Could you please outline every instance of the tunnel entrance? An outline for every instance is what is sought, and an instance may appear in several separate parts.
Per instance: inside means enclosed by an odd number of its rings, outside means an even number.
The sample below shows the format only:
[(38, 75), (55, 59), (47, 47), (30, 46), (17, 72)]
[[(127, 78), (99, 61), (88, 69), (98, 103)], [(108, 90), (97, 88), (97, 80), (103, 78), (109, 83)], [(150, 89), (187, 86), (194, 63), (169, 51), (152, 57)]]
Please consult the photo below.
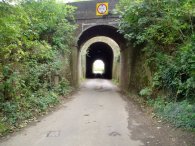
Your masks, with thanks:
[[(111, 47), (105, 43), (101, 42), (97, 42), (93, 44), (88, 48), (86, 56), (86, 78), (99, 78), (108, 79), (112, 79), (113, 60), (113, 52)], [(97, 60), (102, 60), (104, 64), (104, 72), (102, 73), (94, 73), (93, 70), (93, 63)]]
[[(95, 25), (93, 26), (87, 27), (86, 29), (82, 30), (82, 31), (78, 37), (77, 44), (78, 54), (76, 50), (75, 53), (75, 58), (79, 57), (77, 58), (79, 59), (74, 61), (76, 66), (78, 67), (77, 70), (72, 71), (74, 72), (73, 76), (75, 76), (75, 82), (76, 82), (80, 83), (83, 79), (88, 78), (95, 78), (112, 79), (116, 81), (116, 82), (120, 82), (121, 88), (123, 85), (121, 84), (125, 83), (125, 80), (128, 75), (126, 72), (122, 74), (121, 73), (126, 67), (128, 63), (125, 59), (127, 54), (124, 50), (126, 49), (125, 40), (123, 36), (118, 31), (117, 27), (110, 25)], [(98, 59), (103, 61), (105, 66), (104, 73), (100, 75), (95, 74), (93, 71), (93, 64), (95, 60), (97, 60)]]

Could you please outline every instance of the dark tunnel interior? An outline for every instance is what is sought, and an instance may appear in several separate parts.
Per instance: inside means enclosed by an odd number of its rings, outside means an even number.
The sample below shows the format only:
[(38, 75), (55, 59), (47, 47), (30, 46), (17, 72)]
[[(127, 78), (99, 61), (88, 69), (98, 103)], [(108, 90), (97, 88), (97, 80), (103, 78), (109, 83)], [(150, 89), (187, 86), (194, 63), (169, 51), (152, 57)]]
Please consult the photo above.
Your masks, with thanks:
[[(108, 79), (112, 79), (112, 75), (113, 61), (113, 52), (111, 47), (105, 43), (99, 42), (92, 44), (87, 51), (88, 52), (86, 56), (86, 78), (99, 78)], [(104, 62), (105, 68), (104, 73), (100, 75), (94, 74), (93, 71), (93, 62), (97, 60), (102, 60)]]

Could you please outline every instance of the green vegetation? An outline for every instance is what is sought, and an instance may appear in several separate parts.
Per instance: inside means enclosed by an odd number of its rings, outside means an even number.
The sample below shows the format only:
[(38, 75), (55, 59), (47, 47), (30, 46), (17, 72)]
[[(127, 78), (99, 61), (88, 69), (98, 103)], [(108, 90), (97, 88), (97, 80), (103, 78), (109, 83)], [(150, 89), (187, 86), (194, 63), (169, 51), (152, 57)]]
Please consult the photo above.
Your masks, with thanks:
[(195, 126), (195, 103), (191, 104), (188, 100), (184, 100), (181, 102), (166, 102), (161, 96), (154, 101), (153, 102), (152, 106), (154, 107), (154, 110), (161, 118), (171, 122), (177, 127), (184, 127), (188, 129), (193, 129)]
[[(14, 129), (27, 119), (32, 118), (36, 115), (40, 114), (59, 102), (59, 97), (67, 94), (71, 89), (69, 82), (70, 72), (69, 66), (70, 62), (70, 49), (71, 45), (70, 42), (73, 42), (73, 35), (75, 28), (73, 15), (75, 10), (73, 7), (65, 4), (59, 4), (52, 0), (39, 1), (31, 0), (27, 0), (15, 5), (12, 5), (5, 1), (0, 2), (0, 133), (1, 135)], [(54, 80), (57, 76), (60, 80), (60, 84), (55, 84)]]
[[(140, 91), (141, 96), (145, 97), (154, 108), (157, 114), (163, 118), (172, 122), (177, 126), (188, 128), (195, 128), (195, 52), (195, 0), (121, 0), (117, 8), (121, 16), (120, 27), (120, 32), (135, 46), (144, 46), (142, 50), (146, 57), (147, 66), (150, 68), (153, 78), (150, 86)], [(159, 97), (162, 92), (164, 93), (163, 96)]]

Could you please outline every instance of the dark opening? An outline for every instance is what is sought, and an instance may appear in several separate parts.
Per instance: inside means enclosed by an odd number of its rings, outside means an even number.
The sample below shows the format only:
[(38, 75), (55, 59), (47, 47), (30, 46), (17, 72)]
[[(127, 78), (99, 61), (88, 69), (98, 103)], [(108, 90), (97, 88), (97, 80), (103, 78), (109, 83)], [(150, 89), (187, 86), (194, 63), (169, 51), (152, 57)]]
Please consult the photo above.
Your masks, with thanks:
[(106, 36), (112, 39), (120, 46), (121, 44), (125, 44), (125, 40), (122, 34), (119, 33), (117, 28), (113, 27), (114, 26), (104, 25), (96, 25), (98, 26), (94, 26), (89, 28), (83, 32), (80, 36), (78, 41), (78, 45), (79, 47), (85, 42), (91, 38), (93, 37), (100, 36)]
[[(111, 47), (105, 43), (99, 42), (92, 44), (87, 51), (86, 60), (86, 78), (97, 78), (112, 79), (112, 75), (113, 61), (113, 52)], [(97, 73), (93, 73), (93, 63), (97, 60), (102, 60), (104, 63), (104, 72), (101, 74)]]

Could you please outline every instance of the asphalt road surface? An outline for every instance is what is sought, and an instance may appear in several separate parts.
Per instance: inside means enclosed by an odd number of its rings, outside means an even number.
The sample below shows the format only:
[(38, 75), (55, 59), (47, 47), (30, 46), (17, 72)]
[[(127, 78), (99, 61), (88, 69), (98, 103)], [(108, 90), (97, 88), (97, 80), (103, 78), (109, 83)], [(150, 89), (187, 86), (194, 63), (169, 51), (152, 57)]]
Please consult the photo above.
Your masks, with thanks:
[(24, 129), (23, 130), (0, 142), (0, 146), (141, 146), (146, 145), (151, 146), (156, 145), (161, 146), (186, 146), (195, 143), (193, 135), (192, 134), (189, 140), (189, 135), (168, 126), (161, 123), (161, 121), (156, 122), (132, 102), (118, 92), (119, 90), (116, 86), (111, 83), (111, 81), (99, 79), (95, 79), (91, 80), (86, 80), (83, 84), (78, 92), (71, 97), (71, 100), (65, 103), (57, 110), (53, 113), (48, 115), (41, 119), (41, 121)]

